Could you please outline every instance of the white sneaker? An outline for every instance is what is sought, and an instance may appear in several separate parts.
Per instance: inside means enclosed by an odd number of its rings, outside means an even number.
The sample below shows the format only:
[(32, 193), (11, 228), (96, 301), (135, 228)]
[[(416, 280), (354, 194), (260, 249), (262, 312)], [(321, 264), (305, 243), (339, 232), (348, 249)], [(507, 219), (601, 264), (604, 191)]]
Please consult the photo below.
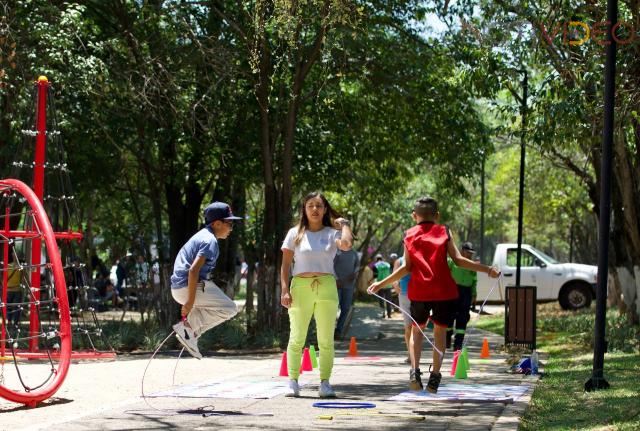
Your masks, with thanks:
[(289, 386), (287, 392), (285, 393), (285, 397), (299, 397), (300, 390), (298, 382), (295, 380), (289, 380)]
[(320, 398), (336, 398), (336, 395), (328, 380), (322, 380), (320, 385), (318, 394)]
[(178, 340), (192, 356), (198, 359), (202, 359), (202, 355), (199, 351), (197, 343), (198, 343), (197, 338), (192, 328), (186, 326), (183, 321), (181, 321), (174, 325), (173, 324), (173, 329), (176, 334), (176, 337)]

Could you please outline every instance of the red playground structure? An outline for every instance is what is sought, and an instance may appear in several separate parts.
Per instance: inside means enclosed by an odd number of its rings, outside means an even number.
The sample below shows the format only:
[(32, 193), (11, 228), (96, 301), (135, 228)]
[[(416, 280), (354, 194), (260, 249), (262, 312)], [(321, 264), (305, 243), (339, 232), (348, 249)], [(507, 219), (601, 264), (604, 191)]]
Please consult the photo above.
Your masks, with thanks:
[[(33, 191), (18, 179), (0, 180), (0, 195), (2, 199), (3, 221), (0, 236), (2, 247), (2, 324), (0, 330), (0, 396), (8, 400), (32, 406), (54, 394), (63, 382), (70, 363), (72, 339), (70, 318), (65, 279), (55, 235), (41, 202)], [(29, 331), (22, 336), (19, 317), (26, 306), (29, 311)], [(20, 356), (26, 349), (41, 356), (39, 360), (29, 360)]]
[[(23, 179), (18, 170), (25, 167), (32, 183), (32, 189), (19, 179), (0, 180), (0, 253), (1, 309), (0, 346), (0, 396), (14, 402), (34, 406), (53, 395), (64, 381), (71, 359), (115, 358), (115, 351), (101, 352), (94, 347), (88, 330), (79, 322), (72, 326), (68, 289), (72, 289), (76, 298), (82, 295), (77, 292), (90, 287), (85, 285), (88, 277), (74, 277), (85, 281), (82, 286), (68, 286), (65, 276), (70, 269), (62, 260), (71, 258), (70, 244), (82, 240), (82, 233), (71, 229), (69, 205), (73, 198), (66, 185), (54, 192), (52, 184), (45, 185), (45, 178), (51, 184), (56, 179), (69, 180), (66, 165), (61, 159), (62, 151), (54, 147), (55, 158), (48, 157), (47, 141), (60, 134), (55, 130), (47, 130), (47, 107), (50, 85), (46, 77), (40, 76), (35, 86), (36, 109), (34, 121), (29, 124), (36, 129), (21, 131), (30, 142), (35, 137), (35, 147), (29, 144), (24, 152), (16, 151), (17, 158), (33, 155), (33, 162), (16, 161), (12, 164), (16, 168), (14, 177)], [(93, 351), (72, 352), (72, 336), (74, 331), (87, 336)], [(84, 307), (95, 316), (94, 309)], [(75, 313), (82, 316), (83, 309)], [(64, 208), (61, 214), (58, 208)]]

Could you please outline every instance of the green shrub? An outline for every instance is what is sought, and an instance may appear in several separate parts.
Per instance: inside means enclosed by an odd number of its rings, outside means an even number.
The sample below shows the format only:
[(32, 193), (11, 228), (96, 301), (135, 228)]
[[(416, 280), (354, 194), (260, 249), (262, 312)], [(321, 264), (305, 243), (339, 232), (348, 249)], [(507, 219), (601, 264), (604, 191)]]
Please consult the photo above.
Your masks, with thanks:
[(240, 316), (225, 322), (218, 326), (213, 328), (202, 335), (199, 342), (199, 346), (202, 351), (213, 350), (221, 348), (234, 349), (238, 349), (248, 345), (248, 339), (244, 320)]
[[(103, 322), (102, 328), (104, 335), (109, 343), (117, 351), (128, 352), (141, 349), (146, 350), (154, 350), (159, 344), (168, 334), (168, 330), (164, 330), (158, 326), (156, 321), (148, 320), (143, 323), (131, 320), (127, 321), (112, 320)], [(176, 344), (168, 342), (170, 348), (175, 348)]]

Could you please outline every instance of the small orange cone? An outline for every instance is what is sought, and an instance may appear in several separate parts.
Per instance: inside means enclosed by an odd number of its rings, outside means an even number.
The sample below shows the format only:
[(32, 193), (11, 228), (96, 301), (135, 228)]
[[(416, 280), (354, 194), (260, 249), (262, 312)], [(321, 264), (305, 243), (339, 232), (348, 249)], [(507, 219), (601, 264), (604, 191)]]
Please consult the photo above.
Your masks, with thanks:
[(280, 369), (279, 376), (283, 376), (287, 377), (288, 375), (287, 355), (287, 351), (283, 352)]
[(312, 361), (311, 360), (309, 348), (305, 348), (304, 351), (302, 359), (302, 364), (301, 364), (303, 372), (304, 371), (313, 371)]
[(348, 355), (350, 357), (357, 357), (358, 355), (358, 351), (357, 347), (356, 338), (352, 336), (350, 340), (350, 345)]
[(489, 346), (487, 338), (485, 337), (483, 340), (482, 350), (481, 351), (480, 358), (489, 358), (490, 356)]
[(456, 368), (459, 360), (460, 352), (459, 350), (455, 350), (452, 363), (452, 367), (450, 372), (450, 376), (455, 376)]

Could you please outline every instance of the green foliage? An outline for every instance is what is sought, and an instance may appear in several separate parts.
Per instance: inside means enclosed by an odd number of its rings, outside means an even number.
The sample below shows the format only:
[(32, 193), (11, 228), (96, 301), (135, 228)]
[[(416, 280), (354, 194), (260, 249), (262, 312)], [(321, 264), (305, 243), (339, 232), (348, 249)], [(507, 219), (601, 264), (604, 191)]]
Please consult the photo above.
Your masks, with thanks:
[[(537, 313), (537, 333), (539, 340), (539, 346), (541, 350), (561, 348), (556, 353), (562, 353), (562, 345), (568, 345), (580, 352), (588, 351), (593, 349), (593, 341), (595, 322), (595, 315), (593, 309), (589, 309), (574, 311), (559, 311), (556, 303), (552, 304), (539, 305)], [(630, 353), (640, 353), (640, 328), (629, 323), (627, 316), (621, 315), (616, 309), (608, 309), (605, 329), (609, 352)], [(492, 316), (483, 316), (474, 326), (499, 334), (504, 334), (504, 315), (499, 314)]]
[(223, 347), (229, 349), (238, 349), (247, 345), (248, 340), (246, 330), (242, 319), (235, 318), (220, 325), (204, 333), (199, 339), (199, 346), (202, 351), (215, 350)]
[(116, 351), (123, 352), (130, 352), (136, 350), (154, 350), (158, 345), (166, 336), (165, 331), (162, 330), (155, 321), (149, 319), (142, 323), (133, 320), (125, 321), (105, 321), (102, 325), (103, 333), (107, 341)]
[[(199, 340), (199, 347), (202, 352), (213, 351), (223, 349), (251, 349), (272, 348), (280, 346), (280, 338), (275, 332), (267, 330), (261, 331), (253, 338), (248, 335), (246, 329), (246, 316), (243, 312), (238, 316), (204, 333)], [(103, 333), (107, 342), (118, 352), (147, 351), (154, 351), (169, 333), (169, 329), (160, 328), (155, 319), (148, 319), (143, 323), (133, 320), (124, 321), (114, 320), (104, 321), (102, 325)], [(86, 349), (91, 348), (87, 341), (86, 337), (75, 336), (73, 340), (73, 349)], [(182, 348), (172, 336), (164, 345), (163, 350), (173, 350)]]
[[(569, 316), (565, 315), (551, 316), (540, 320), (539, 331), (543, 333), (547, 332), (556, 333), (559, 340), (565, 339), (569, 342), (578, 343), (583, 345), (588, 349), (593, 349), (594, 338), (595, 317), (592, 310), (581, 310)], [(630, 325), (626, 316), (622, 316), (615, 310), (609, 310), (607, 314), (606, 331), (606, 338), (609, 352), (640, 353), (640, 329), (638, 326)]]
[[(502, 76), (500, 84), (513, 103), (496, 104), (499, 112), (512, 119), (512, 125), (503, 129), (510, 135), (517, 135), (522, 121), (519, 114), (522, 91), (520, 84), (523, 69), (528, 71), (529, 81), (526, 140), (556, 164), (565, 167), (568, 176), (579, 178), (578, 184), (597, 212), (599, 203), (601, 148), (603, 143), (604, 53), (604, 36), (593, 32), (588, 40), (581, 40), (585, 33), (572, 31), (569, 22), (579, 20), (606, 33), (606, 9), (590, 2), (515, 2), (498, 0), (480, 2), (477, 11), (458, 14), (473, 24), (463, 30), (478, 49), (501, 53), (505, 60), (497, 72)], [(633, 180), (640, 165), (638, 133), (640, 127), (633, 113), (638, 111), (639, 100), (634, 89), (639, 87), (640, 65), (637, 60), (637, 38), (633, 42), (618, 44), (616, 63), (616, 91), (613, 146), (615, 173), (612, 183), (612, 244), (616, 252), (610, 256), (611, 268), (637, 266), (640, 232), (635, 218), (627, 214), (636, 213), (640, 198)], [(636, 22), (640, 11), (637, 2), (620, 2), (618, 16), (619, 22)], [(582, 232), (594, 229), (588, 218), (570, 211), (564, 219), (571, 218)], [(623, 301), (623, 287), (615, 281), (610, 299), (620, 305)], [(590, 237), (582, 237), (578, 239), (583, 250), (589, 248)], [(632, 312), (634, 321), (639, 321), (637, 312)], [(570, 191), (565, 195), (576, 195)]]
[[(0, 50), (16, 42), (15, 67), (0, 59), (0, 142), (5, 161), (10, 160), (22, 121), (33, 108), (26, 89), (38, 74), (47, 73), (54, 84), (57, 111), (87, 238), (86, 248), (116, 259), (131, 247), (149, 250), (154, 243), (167, 261), (199, 226), (201, 207), (212, 199), (232, 198), (243, 204), (247, 218), (239, 234), (244, 254), (259, 259), (261, 249), (279, 250), (276, 234), (264, 229), (266, 208), (274, 204), (283, 221), (290, 201), (316, 188), (325, 191), (336, 208), (353, 220), (359, 247), (373, 246), (387, 253), (400, 251), (402, 231), (411, 225), (410, 212), (414, 199), (429, 193), (441, 202), (442, 221), (452, 226), (456, 240), (479, 241), (480, 195), (479, 177), (483, 159), (486, 163), (486, 200), (485, 233), (488, 244), (515, 240), (520, 118), (518, 98), (522, 66), (530, 70), (530, 84), (524, 240), (560, 258), (568, 257), (570, 247), (585, 263), (593, 260), (593, 235), (578, 235), (570, 245), (570, 232), (593, 232), (593, 188), (597, 118), (600, 100), (599, 57), (594, 45), (569, 50), (564, 72), (559, 72), (527, 22), (552, 6), (542, 1), (539, 9), (506, 2), (429, 2), (397, 0), (356, 3), (338, 0), (232, 2), (132, 2), (89, 0), (80, 4), (27, 0), (9, 3)], [(285, 145), (289, 136), (292, 140), (291, 190), (284, 187)], [(439, 16), (449, 28), (437, 36), (425, 29), (425, 16)], [(241, 327), (228, 328), (218, 337), (238, 346), (244, 336)], [(265, 171), (273, 173), (274, 202), (265, 202)], [(629, 52), (624, 51), (624, 70), (633, 71)], [(625, 119), (637, 119), (637, 109), (623, 110)], [(635, 129), (625, 122), (630, 150)], [(127, 335), (128, 345), (144, 342)], [(569, 161), (576, 170), (565, 171)]]

